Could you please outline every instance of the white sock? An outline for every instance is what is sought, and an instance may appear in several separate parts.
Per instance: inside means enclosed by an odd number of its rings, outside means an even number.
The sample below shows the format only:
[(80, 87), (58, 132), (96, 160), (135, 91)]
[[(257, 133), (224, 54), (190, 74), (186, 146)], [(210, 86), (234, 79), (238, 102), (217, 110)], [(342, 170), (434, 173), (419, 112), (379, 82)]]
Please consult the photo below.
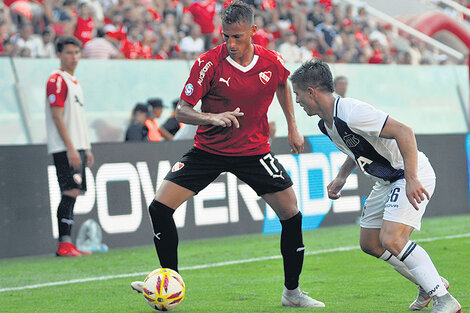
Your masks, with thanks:
[(379, 258), (385, 261), (391, 265), (392, 265), (395, 270), (403, 276), (409, 280), (417, 285), (419, 285), (419, 284), (416, 279), (404, 263), (399, 260), (387, 250), (385, 250), (385, 252)]
[(409, 270), (411, 274), (415, 277), (420, 286), (432, 297), (436, 296), (439, 297), (448, 293), (432, 261), (426, 251), (415, 243), (411, 241), (409, 240), (397, 257), (397, 259), (403, 262)]

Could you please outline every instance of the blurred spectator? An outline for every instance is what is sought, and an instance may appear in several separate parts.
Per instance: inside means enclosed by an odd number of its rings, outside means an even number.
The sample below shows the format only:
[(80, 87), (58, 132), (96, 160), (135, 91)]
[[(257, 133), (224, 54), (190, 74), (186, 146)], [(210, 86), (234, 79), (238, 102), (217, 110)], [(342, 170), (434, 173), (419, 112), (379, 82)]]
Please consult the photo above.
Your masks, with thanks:
[(267, 48), (270, 42), (274, 39), (272, 34), (269, 33), (265, 30), (264, 25), (265, 25), (263, 16), (259, 15), (255, 15), (255, 24), (257, 27), (257, 32), (253, 35), (252, 39), (253, 43), (260, 45), (266, 48)]
[[(172, 102), (173, 107), (173, 111), (171, 117), (167, 119), (167, 120), (162, 126), (160, 129), (162, 131), (162, 135), (168, 140), (172, 140), (176, 133), (183, 127), (185, 127), (185, 124), (181, 123), (178, 122), (175, 116), (175, 111), (179, 101), (179, 99), (177, 99)], [(163, 135), (164, 132), (167, 132), (168, 134)]]
[(138, 59), (142, 57), (142, 46), (140, 40), (140, 31), (138, 25), (132, 25), (128, 28), (127, 37), (122, 41), (121, 46), (121, 51), (125, 57), (125, 58), (130, 59)]
[(148, 131), (148, 140), (153, 142), (157, 142), (162, 140), (162, 134), (157, 120), (161, 115), (163, 111), (163, 103), (161, 99), (159, 98), (152, 98), (147, 100), (148, 105), (151, 109), (151, 113), (153, 113), (154, 117), (152, 118), (148, 118), (145, 122), (146, 127), (147, 125)]
[(54, 35), (51, 29), (45, 29), (42, 33), (42, 41), (38, 48), (38, 57), (49, 58), (54, 58), (56, 55), (55, 46), (53, 42)]
[(211, 35), (215, 28), (213, 20), (215, 15), (215, 8), (216, 0), (210, 0), (191, 2), (191, 0), (182, 0), (183, 4), (192, 15), (194, 22), (200, 25), (205, 44), (204, 46), (204, 50), (209, 50), (211, 47)]
[(153, 56), (153, 50), (152, 46), (157, 42), (157, 35), (151, 29), (147, 29), (143, 32), (141, 44), (142, 47), (141, 58), (146, 59), (151, 59)]
[(322, 59), (322, 55), (319, 53), (318, 48), (318, 44), (315, 38), (310, 38), (306, 40), (305, 39), (304, 43), (300, 49), (301, 55), (301, 62), (305, 62), (310, 60), (314, 58)]
[(19, 53), (25, 55), (29, 55), (29, 57), (34, 57), (38, 56), (38, 50), (42, 43), (41, 39), (33, 33), (33, 28), (31, 23), (23, 23), (19, 31), (19, 35), (15, 35), (12, 40), (18, 47), (24, 53)]
[(75, 21), (75, 30), (73, 35), (83, 43), (81, 44), (85, 44), (93, 38), (94, 22), (92, 15), (92, 11), (90, 9), (88, 2), (80, 2), (78, 10), (78, 15)]
[(323, 23), (319, 24), (316, 28), (317, 33), (319, 40), (321, 51), (323, 53), (330, 49), (334, 48), (334, 44), (337, 36), (337, 30), (335, 26), (333, 24), (333, 16), (330, 14), (325, 14), (325, 19)]
[(105, 37), (106, 34), (102, 28), (97, 29), (96, 37), (87, 42), (84, 46), (83, 50), (83, 54), (84, 58), (101, 59), (119, 58), (122, 55), (119, 50), (110, 43)]
[(348, 81), (346, 77), (344, 76), (336, 76), (333, 82), (334, 84), (334, 92), (343, 98), (347, 96), (346, 95), (348, 85)]
[(201, 32), (199, 24), (194, 24), (191, 29), (190, 35), (185, 37), (181, 40), (180, 48), (184, 58), (187, 59), (194, 59), (198, 57), (204, 50), (204, 42), (201, 36)]
[(384, 63), (384, 57), (380, 43), (376, 40), (373, 40), (370, 45), (371, 45), (372, 50), (372, 54), (368, 61), (368, 63), (373, 64)]
[(279, 52), (282, 56), (285, 62), (301, 62), (301, 52), (300, 47), (296, 44), (297, 38), (297, 36), (292, 32), (290, 32), (285, 35), (285, 40), (279, 47)]
[(148, 129), (146, 125), (146, 121), (148, 117), (149, 113), (147, 104), (139, 103), (133, 108), (132, 113), (131, 120), (125, 134), (125, 142), (136, 141), (148, 141)]

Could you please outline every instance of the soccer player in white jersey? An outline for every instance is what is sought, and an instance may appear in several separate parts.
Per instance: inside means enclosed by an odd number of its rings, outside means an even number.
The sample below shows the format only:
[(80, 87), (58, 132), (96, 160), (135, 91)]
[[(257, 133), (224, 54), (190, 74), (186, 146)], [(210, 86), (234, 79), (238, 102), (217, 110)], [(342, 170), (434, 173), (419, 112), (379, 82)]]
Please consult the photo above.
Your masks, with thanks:
[(328, 196), (333, 200), (338, 199), (348, 176), (358, 167), (376, 182), (366, 202), (361, 216), (360, 245), (364, 252), (388, 262), (402, 275), (419, 286), (418, 298), (410, 305), (410, 311), (420, 310), (427, 306), (433, 297), (434, 301), (432, 313), (454, 313), (462, 311), (460, 305), (448, 292), (448, 282), (439, 275), (428, 254), (424, 249), (408, 239), (413, 230), (420, 230), (422, 216), (435, 187), (435, 175), (433, 169), (426, 156), (418, 150), (414, 134), (410, 128), (370, 105), (355, 99), (336, 97), (334, 93), (332, 75), (327, 64), (321, 61), (310, 61), (303, 64), (291, 77), (296, 100), (309, 116), (316, 115), (320, 117), (319, 127), (347, 157), (338, 174), (327, 187)]
[(73, 222), (73, 211), (76, 199), (80, 192), (86, 191), (85, 166), (92, 166), (94, 160), (91, 150), (84, 107), (83, 93), (80, 85), (74, 75), (81, 53), (81, 45), (77, 38), (68, 36), (59, 38), (56, 44), (57, 55), (60, 59), (60, 69), (54, 71), (49, 77), (46, 89), (46, 120), (48, 153), (52, 154), (62, 195), (57, 214), (59, 233), (59, 242), (56, 252), (57, 256), (75, 257), (91, 253), (79, 250), (71, 243), (71, 230)]

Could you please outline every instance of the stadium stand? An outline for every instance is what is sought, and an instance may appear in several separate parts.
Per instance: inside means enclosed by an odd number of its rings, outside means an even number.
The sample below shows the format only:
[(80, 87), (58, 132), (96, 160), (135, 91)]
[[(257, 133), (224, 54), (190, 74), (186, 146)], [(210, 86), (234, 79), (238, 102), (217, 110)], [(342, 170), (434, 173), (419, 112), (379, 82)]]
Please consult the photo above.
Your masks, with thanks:
[[(194, 59), (199, 50), (188, 52), (188, 43), (203, 41), (205, 50), (222, 43), (221, 24), (218, 12), (231, 1), (209, 0), (201, 1), (179, 0), (8, 0), (0, 3), (0, 55), (20, 57), (54, 57), (52, 42), (55, 37), (68, 34), (76, 36), (86, 46), (89, 41), (97, 37), (98, 30), (104, 29), (104, 38), (122, 53), (112, 56), (131, 59)], [(288, 62), (300, 62), (315, 57), (334, 63), (407, 64), (426, 64), (465, 63), (466, 59), (449, 57), (422, 40), (400, 30), (389, 23), (369, 14), (366, 5), (353, 5), (350, 0), (245, 0), (255, 8), (258, 32), (253, 39), (255, 43), (283, 52)], [(444, 42), (467, 55), (467, 44), (470, 37), (469, 10), (470, 1), (430, 0), (426, 1), (408, 1), (407, 5), (410, 9), (407, 13), (396, 11), (386, 13), (430, 36), (434, 36), (442, 29), (450, 29), (462, 42)], [(442, 22), (429, 25), (429, 11), (440, 16), (437, 20)], [(369, 1), (383, 11), (388, 11), (380, 7), (381, 1)], [(195, 24), (199, 24), (200, 30), (193, 30)], [(393, 6), (383, 4), (389, 11)]]

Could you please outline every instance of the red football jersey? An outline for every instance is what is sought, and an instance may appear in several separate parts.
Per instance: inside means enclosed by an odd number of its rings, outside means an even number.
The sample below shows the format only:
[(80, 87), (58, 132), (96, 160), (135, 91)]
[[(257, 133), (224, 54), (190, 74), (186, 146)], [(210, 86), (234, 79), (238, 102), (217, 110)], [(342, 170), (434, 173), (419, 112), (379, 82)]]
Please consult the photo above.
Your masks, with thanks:
[(74, 35), (77, 38), (84, 44), (93, 38), (94, 21), (91, 17), (86, 20), (82, 19), (81, 17), (77, 17), (77, 23)]
[(245, 67), (241, 66), (228, 56), (225, 44), (222, 44), (201, 55), (194, 64), (189, 77), (181, 94), (181, 98), (194, 106), (200, 99), (202, 103), (202, 112), (219, 113), (235, 110), (238, 106), (245, 116), (237, 117), (241, 128), (206, 125), (199, 125), (195, 138), (195, 147), (214, 154), (234, 156), (260, 155), (270, 151), (269, 136), (269, 130), (267, 112), (279, 84), (285, 83), (290, 73), (283, 65), (283, 61), (280, 55), (276, 52), (269, 50), (258, 45), (254, 45), (254, 57), (251, 63)]

